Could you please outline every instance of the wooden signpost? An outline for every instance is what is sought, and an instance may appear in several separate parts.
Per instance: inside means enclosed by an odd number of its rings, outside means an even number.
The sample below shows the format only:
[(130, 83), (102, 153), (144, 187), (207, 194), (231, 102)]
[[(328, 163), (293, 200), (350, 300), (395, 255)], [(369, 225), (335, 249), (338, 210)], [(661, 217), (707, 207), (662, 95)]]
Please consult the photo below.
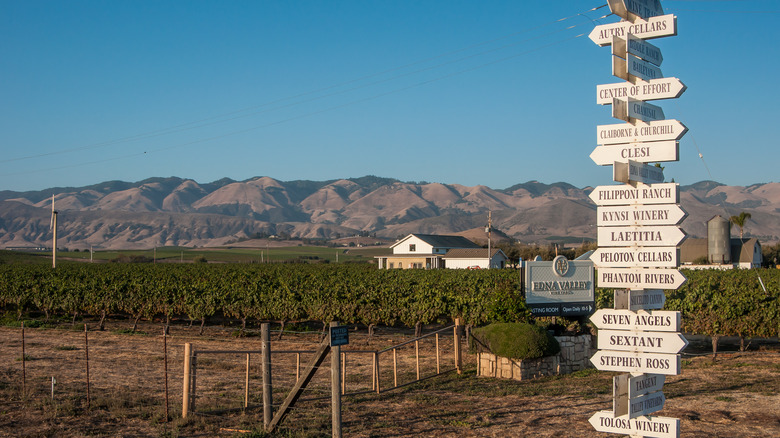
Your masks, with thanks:
[(643, 183), (647, 184), (660, 183), (664, 182), (663, 168), (632, 160), (628, 160), (628, 162), (615, 161), (613, 164), (613, 178), (615, 182), (632, 183)]
[(606, 226), (675, 225), (679, 224), (687, 215), (685, 211), (677, 204), (663, 204), (659, 205), (638, 205), (616, 206), (603, 206), (597, 208), (597, 226)]
[(679, 265), (679, 244), (687, 237), (678, 225), (688, 215), (679, 205), (679, 185), (665, 182), (664, 169), (654, 164), (679, 161), (679, 141), (688, 129), (677, 120), (667, 120), (662, 108), (646, 101), (677, 98), (686, 90), (685, 86), (678, 78), (664, 78), (660, 67), (663, 57), (659, 48), (644, 40), (676, 35), (676, 16), (664, 15), (660, 0), (608, 0), (610, 10), (624, 21), (597, 26), (588, 37), (600, 46), (612, 45), (612, 73), (626, 82), (597, 86), (597, 104), (612, 105), (612, 116), (627, 123), (597, 126), (597, 147), (589, 157), (599, 166), (613, 165), (613, 179), (623, 185), (596, 187), (589, 196), (597, 206), (598, 248), (590, 257), (596, 267), (597, 287), (614, 288), (615, 309), (599, 309), (589, 318), (598, 329), (597, 352), (590, 360), (598, 370), (624, 372), (613, 378), (613, 410), (596, 412), (589, 421), (597, 431), (643, 437), (679, 437), (679, 419), (647, 416), (663, 409), (666, 399), (662, 390), (666, 375), (678, 375), (681, 371), (680, 353), (689, 343), (679, 332), (681, 325), (680, 312), (662, 310), (666, 300), (664, 290), (674, 290), (685, 284), (686, 278), (676, 269)]
[(629, 97), (625, 99), (621, 98), (613, 98), (612, 113), (613, 117), (633, 124), (639, 121), (648, 122), (656, 121), (666, 119), (662, 108), (652, 104)]
[(596, 147), (589, 157), (597, 164), (603, 166), (610, 165), (617, 161), (630, 160), (642, 163), (649, 163), (678, 161), (679, 157), (679, 142), (674, 141), (660, 141), (641, 143), (629, 143), (606, 145)]
[(672, 77), (666, 77), (647, 81), (637, 80), (633, 82), (625, 82), (609, 84), (597, 85), (597, 103), (603, 105), (611, 105), (614, 98), (632, 98), (645, 101), (650, 100), (658, 100), (676, 98), (680, 96), (687, 88), (679, 79)]

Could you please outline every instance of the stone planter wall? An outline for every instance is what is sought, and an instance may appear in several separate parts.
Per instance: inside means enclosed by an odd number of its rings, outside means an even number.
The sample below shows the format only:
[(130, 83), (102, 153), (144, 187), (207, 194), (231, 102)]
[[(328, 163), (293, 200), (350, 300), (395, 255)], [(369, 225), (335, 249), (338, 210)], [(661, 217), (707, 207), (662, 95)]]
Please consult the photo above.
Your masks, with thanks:
[(593, 345), (593, 337), (589, 335), (582, 335), (578, 336), (555, 336), (562, 349), (558, 355), (534, 359), (518, 360), (500, 357), (488, 352), (477, 353), (478, 375), (483, 376), (522, 380), (558, 374), (565, 374), (591, 367), (589, 359), (595, 352)]

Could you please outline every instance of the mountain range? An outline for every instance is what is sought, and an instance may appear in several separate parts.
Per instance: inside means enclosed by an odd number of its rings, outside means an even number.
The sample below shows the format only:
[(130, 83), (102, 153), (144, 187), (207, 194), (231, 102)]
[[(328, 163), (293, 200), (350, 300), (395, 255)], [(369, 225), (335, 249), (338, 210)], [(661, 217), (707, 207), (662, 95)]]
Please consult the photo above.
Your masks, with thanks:
[[(323, 181), (281, 181), (268, 177), (257, 177), (242, 181), (223, 179), (205, 184), (177, 177), (153, 178), (134, 183), (113, 181), (77, 188), (56, 188), (26, 192), (0, 191), (0, 248), (50, 247), (52, 236), (50, 225), (52, 195), (58, 215), (58, 246), (72, 249), (146, 249), (158, 246), (215, 246), (233, 244), (260, 236), (281, 235), (295, 238), (330, 239), (361, 234), (394, 239), (411, 233), (452, 234), (486, 226), (490, 211), (494, 228), (523, 243), (595, 241), (596, 207), (588, 196), (593, 187), (578, 188), (565, 182), (549, 184), (531, 181), (499, 190), (480, 185), (474, 186), (421, 182), (403, 182), (396, 179), (367, 176), (358, 178)], [(752, 215), (745, 228), (745, 235), (770, 243), (780, 241), (780, 183), (766, 183), (747, 186), (728, 186), (712, 181), (680, 186), (680, 205), (689, 214), (681, 226), (690, 237), (706, 237), (706, 221), (716, 215), (730, 217), (744, 211)]]

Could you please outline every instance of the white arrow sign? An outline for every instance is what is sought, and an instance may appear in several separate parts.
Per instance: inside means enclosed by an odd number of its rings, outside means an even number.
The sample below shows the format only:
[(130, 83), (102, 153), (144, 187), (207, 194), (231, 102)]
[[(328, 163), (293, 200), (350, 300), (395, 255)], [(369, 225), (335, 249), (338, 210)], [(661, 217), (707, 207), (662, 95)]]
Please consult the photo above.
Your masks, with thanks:
[(633, 82), (637, 79), (648, 81), (663, 78), (660, 68), (633, 55), (627, 54), (626, 60), (617, 56), (613, 56), (612, 74), (617, 77), (628, 81)]
[(603, 350), (631, 351), (636, 352), (661, 353), (677, 354), (687, 347), (688, 341), (678, 332), (654, 332), (640, 331), (608, 330), (602, 329), (598, 331), (598, 349)]
[(629, 398), (635, 398), (645, 394), (653, 393), (662, 389), (665, 382), (665, 376), (658, 374), (642, 374), (635, 376), (627, 374), (622, 374), (613, 377), (614, 395), (623, 395)]
[(621, 58), (627, 59), (627, 54), (631, 54), (640, 58), (657, 66), (661, 65), (663, 60), (663, 56), (659, 48), (633, 35), (629, 34), (624, 37), (618, 36), (613, 37), (612, 50), (612, 54)]
[(681, 323), (681, 313), (678, 311), (632, 311), (621, 309), (599, 309), (594, 314), (589, 317), (590, 321), (600, 330), (604, 329), (609, 330), (644, 331), (667, 332), (675, 332), (679, 331)]
[(627, 162), (615, 161), (613, 164), (613, 180), (617, 182), (628, 183), (641, 183), (650, 184), (661, 183), (665, 180), (663, 172), (663, 168), (656, 166), (631, 160)]
[(663, 309), (666, 299), (664, 291), (659, 289), (638, 290), (622, 289), (616, 289), (614, 293), (615, 309), (640, 310), (648, 310)]
[(679, 185), (676, 183), (662, 183), (664, 184), (643, 185), (636, 187), (632, 187), (628, 185), (598, 186), (589, 194), (590, 199), (598, 206), (644, 204), (674, 204), (679, 203)]
[(621, 22), (596, 26), (588, 37), (595, 43), (601, 46), (611, 45), (613, 36), (624, 36), (630, 33), (642, 39), (650, 39), (669, 36), (673, 36), (677, 34), (677, 24), (675, 15), (668, 14), (662, 16), (649, 18), (648, 20), (638, 20), (634, 23), (626, 22)]
[(596, 268), (644, 267), (663, 268), (671, 268), (679, 266), (679, 249), (668, 247), (636, 247), (632, 248), (598, 248), (590, 257)]
[(609, 7), (612, 13), (622, 18), (633, 22), (639, 19), (645, 19), (663, 15), (663, 9), (659, 0), (608, 0)]
[(646, 205), (638, 205), (620, 206), (602, 206), (597, 208), (597, 226), (635, 226), (658, 225), (677, 225), (688, 215), (678, 204)]
[(680, 355), (676, 354), (646, 353), (642, 353), (619, 351), (599, 350), (590, 360), (599, 371), (612, 371), (638, 373), (649, 373), (669, 375), (676, 375), (680, 373)]
[(653, 393), (644, 395), (633, 399), (629, 399), (629, 413), (628, 411), (629, 418), (636, 418), (642, 416), (648, 415), (663, 409), (665, 402), (665, 397), (662, 391), (660, 391)]
[(679, 438), (679, 430), (680, 420), (676, 418), (652, 416), (654, 417), (640, 417), (632, 419), (625, 417), (616, 417), (612, 411), (599, 411), (588, 420), (597, 431), (608, 433), (615, 433), (636, 436), (660, 438)]
[(606, 166), (611, 165), (616, 161), (626, 162), (632, 160), (640, 163), (659, 162), (671, 162), (679, 160), (679, 145), (677, 141), (670, 141), (651, 142), (635, 143), (629, 143), (599, 146), (590, 154), (590, 158), (598, 165)]
[[(677, 120), (671, 119), (655, 121), (645, 123), (642, 122), (635, 125), (628, 123), (601, 125), (597, 126), (597, 145), (629, 144), (644, 142), (654, 142), (679, 140), (688, 130), (686, 126)], [(639, 161), (639, 157), (632, 158)]]
[(615, 98), (613, 100), (612, 117), (631, 123), (635, 123), (638, 121), (648, 122), (666, 119), (664, 113), (661, 107), (631, 98), (625, 99)]
[(670, 99), (679, 97), (687, 88), (678, 78), (672, 77), (669, 77), (648, 81), (637, 80), (636, 83), (625, 82), (597, 85), (597, 103), (603, 105), (608, 105), (612, 104), (614, 98), (632, 98), (643, 101), (665, 99)]
[(598, 279), (596, 287), (607, 288), (652, 289), (676, 290), (684, 284), (686, 280), (685, 276), (676, 269), (632, 268), (600, 268), (597, 272)]
[(618, 226), (614, 227), (598, 227), (597, 231), (598, 235), (598, 247), (630, 247), (634, 246), (645, 247), (656, 247), (661, 246), (666, 247), (670, 246), (675, 247), (685, 239), (686, 235), (678, 226)]

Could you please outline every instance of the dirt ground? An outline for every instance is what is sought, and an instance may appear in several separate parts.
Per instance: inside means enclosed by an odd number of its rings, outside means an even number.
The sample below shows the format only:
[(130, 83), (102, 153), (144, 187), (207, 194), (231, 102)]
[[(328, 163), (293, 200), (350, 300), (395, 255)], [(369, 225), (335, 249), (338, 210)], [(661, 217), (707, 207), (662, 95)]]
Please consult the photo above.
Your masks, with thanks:
[[(246, 337), (235, 337), (235, 328), (209, 327), (204, 335), (184, 324), (174, 325), (164, 341), (161, 324), (143, 324), (140, 335), (127, 333), (130, 323), (110, 321), (105, 331), (96, 331), (92, 322), (85, 341), (84, 324), (62, 323), (58, 328), (27, 328), (24, 332), (24, 362), (22, 356), (22, 330), (17, 327), (0, 327), (0, 437), (183, 437), (246, 436), (315, 437), (331, 435), (329, 365), (328, 357), (305, 394), (277, 433), (269, 435), (262, 432), (262, 409), (251, 408), (261, 403), (260, 355), (250, 355), (249, 409), (243, 410), (247, 360), (245, 354), (212, 355), (205, 350), (260, 350), (256, 329)], [(522, 382), (475, 377), (475, 356), (464, 353), (464, 374), (452, 372), (381, 394), (372, 393), (372, 354), (356, 352), (382, 349), (409, 339), (411, 334), (383, 328), (369, 340), (365, 332), (351, 332), (347, 358), (346, 392), (368, 392), (343, 397), (343, 437), (606, 437), (611, 435), (596, 433), (587, 421), (595, 412), (611, 408), (612, 373), (591, 370)], [(664, 389), (667, 400), (660, 416), (680, 418), (682, 437), (759, 437), (780, 436), (780, 346), (770, 343), (750, 352), (720, 352), (715, 363), (707, 352), (690, 347), (683, 356), (683, 374), (668, 377)], [(279, 405), (296, 379), (298, 357), (303, 368), (320, 340), (320, 332), (284, 334), (282, 340), (272, 339), (274, 404)], [(183, 345), (189, 342), (199, 351), (196, 414), (182, 420)], [(416, 375), (414, 342), (397, 351), (399, 385)], [(430, 375), (437, 369), (434, 337), (420, 343), (421, 375)], [(452, 336), (440, 338), (440, 369), (454, 368)], [(380, 358), (380, 388), (393, 386), (392, 352)], [(167, 346), (168, 423), (166, 419), (165, 341)]]

